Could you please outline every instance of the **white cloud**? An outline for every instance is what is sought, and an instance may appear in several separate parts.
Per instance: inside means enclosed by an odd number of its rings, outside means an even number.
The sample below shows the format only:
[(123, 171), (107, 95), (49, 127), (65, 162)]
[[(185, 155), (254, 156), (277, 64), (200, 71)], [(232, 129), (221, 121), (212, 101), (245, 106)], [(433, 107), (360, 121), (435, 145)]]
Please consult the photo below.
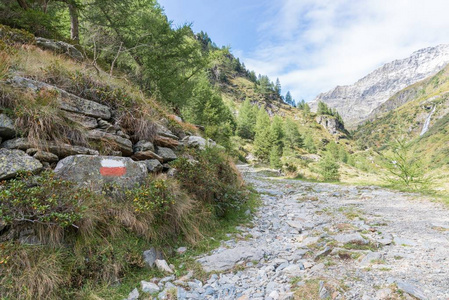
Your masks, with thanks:
[(243, 60), (248, 68), (269, 76), (274, 80), (279, 77), (285, 91), (290, 90), (295, 98), (311, 100), (320, 92), (326, 91), (337, 85), (351, 84), (382, 64), (395, 59), (406, 57), (416, 50), (426, 47), (449, 42), (449, 19), (447, 15), (449, 3), (445, 0), (286, 0), (279, 0), (272, 4), (273, 16), (260, 26), (259, 46), (257, 52), (244, 54)]

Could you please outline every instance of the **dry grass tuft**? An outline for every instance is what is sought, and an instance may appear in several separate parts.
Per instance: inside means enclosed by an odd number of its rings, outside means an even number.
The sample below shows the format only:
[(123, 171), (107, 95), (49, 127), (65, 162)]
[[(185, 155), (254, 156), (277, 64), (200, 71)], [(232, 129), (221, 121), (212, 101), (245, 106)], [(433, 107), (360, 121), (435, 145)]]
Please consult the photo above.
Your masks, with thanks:
[(127, 134), (131, 136), (131, 140), (135, 143), (141, 140), (145, 140), (153, 142), (155, 138), (157, 132), (157, 128), (154, 122), (152, 121), (154, 117), (152, 113), (148, 109), (144, 110), (140, 107), (133, 107), (135, 108), (124, 110), (122, 111), (117, 121)]
[(53, 299), (57, 298), (56, 291), (66, 282), (68, 278), (64, 278), (62, 271), (63, 269), (61, 264), (64, 260), (61, 252), (53, 252), (46, 251), (45, 247), (38, 249), (35, 247), (17, 247), (11, 245), (6, 248), (0, 248), (0, 257), (7, 261), (0, 265), (0, 297), (7, 299)]
[(63, 143), (67, 143), (84, 146), (88, 144), (84, 131), (76, 126), (64, 117), (63, 113), (59, 108), (58, 96), (56, 91), (42, 89), (36, 94), (23, 94), (23, 98), (20, 105), (16, 105), (14, 110), (16, 117), (15, 126), (24, 137), (25, 135), (36, 148), (45, 148), (46, 141), (54, 141)]
[(0, 81), (5, 79), (8, 73), (10, 66), (10, 57), (6, 52), (0, 51)]

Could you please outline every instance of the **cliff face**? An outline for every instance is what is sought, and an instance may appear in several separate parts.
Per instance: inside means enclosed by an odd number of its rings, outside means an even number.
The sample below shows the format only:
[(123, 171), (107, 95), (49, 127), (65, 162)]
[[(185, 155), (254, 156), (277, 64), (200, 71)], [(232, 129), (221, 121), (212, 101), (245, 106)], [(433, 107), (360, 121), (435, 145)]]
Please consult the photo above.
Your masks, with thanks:
[(426, 48), (416, 51), (408, 58), (394, 61), (386, 64), (369, 74), (352, 85), (344, 86), (339, 86), (325, 93), (320, 94), (311, 104), (312, 109), (316, 108), (318, 102), (322, 101), (332, 108), (336, 108), (345, 121), (347, 127), (354, 127), (366, 120), (371, 113), (397, 92), (440, 71), (449, 63), (449, 45), (438, 45), (440, 46)]

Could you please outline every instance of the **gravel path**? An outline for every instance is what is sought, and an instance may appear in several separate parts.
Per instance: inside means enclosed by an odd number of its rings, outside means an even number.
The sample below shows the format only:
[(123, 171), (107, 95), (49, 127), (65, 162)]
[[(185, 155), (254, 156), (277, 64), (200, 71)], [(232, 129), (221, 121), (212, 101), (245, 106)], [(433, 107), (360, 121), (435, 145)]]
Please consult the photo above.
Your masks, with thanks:
[(358, 187), (319, 183), (312, 183), (274, 178), (246, 166), (239, 166), (246, 181), (260, 191), (263, 204), (258, 211), (251, 226), (238, 228), (242, 231), (233, 239), (223, 242), (221, 247), (198, 260), (211, 275), (207, 283), (187, 278), (184, 287), (177, 285), (178, 299), (399, 299), (449, 299), (449, 210), (440, 204), (421, 199), (417, 196), (375, 187)]

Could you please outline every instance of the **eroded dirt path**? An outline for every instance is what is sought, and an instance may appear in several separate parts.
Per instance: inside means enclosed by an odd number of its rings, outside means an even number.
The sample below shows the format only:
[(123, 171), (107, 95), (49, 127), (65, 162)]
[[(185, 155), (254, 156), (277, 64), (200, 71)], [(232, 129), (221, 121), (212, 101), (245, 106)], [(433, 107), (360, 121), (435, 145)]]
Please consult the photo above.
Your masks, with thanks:
[(216, 273), (199, 288), (181, 291), (180, 298), (203, 299), (313, 299), (409, 299), (413, 296), (420, 299), (449, 299), (449, 210), (442, 205), (417, 196), (375, 187), (356, 187), (319, 183), (312, 183), (274, 178), (245, 166), (240, 166), (246, 181), (251, 184), (260, 192), (263, 203), (255, 217), (252, 226), (240, 228), (242, 232), (209, 255), (199, 259), (205, 269)]

